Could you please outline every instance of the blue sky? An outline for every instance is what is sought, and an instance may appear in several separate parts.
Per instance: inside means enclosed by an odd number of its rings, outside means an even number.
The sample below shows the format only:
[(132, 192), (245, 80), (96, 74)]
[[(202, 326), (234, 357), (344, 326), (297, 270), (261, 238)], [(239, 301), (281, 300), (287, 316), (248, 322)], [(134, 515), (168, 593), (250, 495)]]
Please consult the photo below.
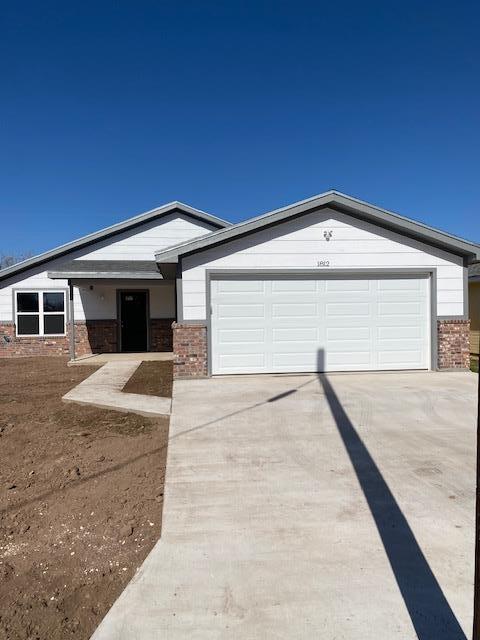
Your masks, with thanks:
[(334, 188), (480, 243), (479, 205), (480, 197), (480, 6), (473, 2), (287, 2), (129, 1), (36, 2), (9, 3), (0, 0), (0, 253), (31, 251), (37, 253), (176, 198), (234, 222)]

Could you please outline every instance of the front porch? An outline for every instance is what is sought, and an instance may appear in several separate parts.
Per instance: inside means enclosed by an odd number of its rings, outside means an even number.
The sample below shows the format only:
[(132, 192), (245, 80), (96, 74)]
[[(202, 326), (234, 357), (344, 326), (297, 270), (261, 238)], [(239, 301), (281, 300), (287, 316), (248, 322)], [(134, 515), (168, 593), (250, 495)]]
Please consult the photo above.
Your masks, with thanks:
[(48, 273), (49, 279), (68, 281), (68, 301), (66, 335), (71, 363), (86, 358), (92, 363), (92, 357), (108, 354), (141, 354), (144, 360), (146, 353), (167, 353), (172, 351), (172, 324), (176, 318), (175, 291), (175, 280), (164, 278), (153, 261), (96, 261), (74, 260), (60, 270)]

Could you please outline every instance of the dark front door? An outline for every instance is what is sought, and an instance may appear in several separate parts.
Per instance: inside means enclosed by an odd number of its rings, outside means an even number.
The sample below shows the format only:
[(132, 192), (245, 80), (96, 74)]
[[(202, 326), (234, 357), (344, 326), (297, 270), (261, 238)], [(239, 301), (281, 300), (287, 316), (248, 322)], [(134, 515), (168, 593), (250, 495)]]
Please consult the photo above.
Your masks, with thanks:
[(148, 316), (147, 291), (121, 291), (120, 294), (120, 350), (123, 352), (144, 352), (148, 350)]

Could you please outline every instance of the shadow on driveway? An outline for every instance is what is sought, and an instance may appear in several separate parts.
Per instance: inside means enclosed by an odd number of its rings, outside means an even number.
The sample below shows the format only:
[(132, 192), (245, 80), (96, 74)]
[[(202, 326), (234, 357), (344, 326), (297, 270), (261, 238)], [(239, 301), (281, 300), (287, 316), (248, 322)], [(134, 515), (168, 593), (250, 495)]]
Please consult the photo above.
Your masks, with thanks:
[[(382, 474), (344, 409), (326, 375), (319, 374), (319, 379), (339, 433), (371, 512), (393, 572), (419, 640), (467, 640), (406, 519)], [(318, 353), (318, 371), (324, 371), (324, 354), (321, 349)], [(383, 587), (379, 583), (378, 590)]]

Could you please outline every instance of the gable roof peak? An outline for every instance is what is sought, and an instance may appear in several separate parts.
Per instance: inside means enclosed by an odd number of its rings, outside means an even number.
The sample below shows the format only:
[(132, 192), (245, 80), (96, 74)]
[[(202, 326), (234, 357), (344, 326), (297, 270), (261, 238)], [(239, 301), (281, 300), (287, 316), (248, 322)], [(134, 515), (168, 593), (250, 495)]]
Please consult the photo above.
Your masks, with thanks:
[(177, 201), (173, 201), (136, 215), (121, 222), (112, 225), (50, 250), (18, 263), (10, 267), (0, 270), (0, 281), (15, 274), (62, 256), (67, 255), (74, 251), (106, 239), (150, 221), (178, 211), (192, 218), (210, 225), (218, 229), (224, 228), (231, 225), (231, 223), (189, 205)]
[(191, 240), (163, 250), (156, 253), (155, 257), (159, 263), (176, 262), (180, 256), (191, 253), (195, 253), (217, 244), (222, 244), (240, 236), (253, 233), (262, 228), (280, 223), (289, 219), (330, 205), (346, 214), (369, 222), (423, 242), (465, 257), (469, 259), (480, 259), (480, 245), (382, 208), (336, 190), (333, 189), (293, 203), (246, 220), (199, 238)]

